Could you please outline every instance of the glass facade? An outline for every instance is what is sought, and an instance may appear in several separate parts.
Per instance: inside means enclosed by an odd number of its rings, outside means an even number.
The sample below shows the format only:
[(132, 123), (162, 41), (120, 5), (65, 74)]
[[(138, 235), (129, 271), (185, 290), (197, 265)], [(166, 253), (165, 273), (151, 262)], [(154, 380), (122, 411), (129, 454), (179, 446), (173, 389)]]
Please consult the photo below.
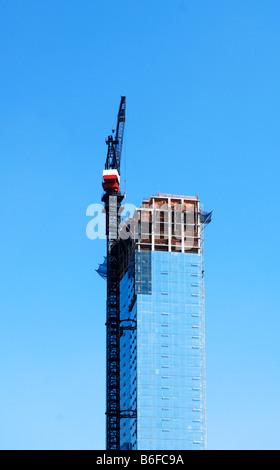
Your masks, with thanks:
[(204, 362), (204, 319), (203, 296), (203, 253), (182, 253), (158, 251), (137, 251), (120, 283), (121, 314), (122, 326), (129, 325), (128, 319), (137, 320), (137, 330), (123, 329), (121, 337), (120, 365), (121, 369), (121, 410), (137, 410), (137, 418), (121, 419), (121, 449), (144, 450), (200, 450), (205, 448), (205, 385)]
[[(137, 320), (137, 305), (135, 293), (135, 263), (133, 259), (129, 266), (127, 271), (120, 283), (120, 316), (121, 324), (120, 353), (120, 406), (121, 410), (132, 410), (136, 412), (137, 408), (137, 335), (136, 330), (126, 329), (131, 325), (131, 321), (125, 321), (129, 319)], [(124, 450), (137, 449), (137, 420), (134, 418), (121, 419), (120, 426), (120, 448)]]

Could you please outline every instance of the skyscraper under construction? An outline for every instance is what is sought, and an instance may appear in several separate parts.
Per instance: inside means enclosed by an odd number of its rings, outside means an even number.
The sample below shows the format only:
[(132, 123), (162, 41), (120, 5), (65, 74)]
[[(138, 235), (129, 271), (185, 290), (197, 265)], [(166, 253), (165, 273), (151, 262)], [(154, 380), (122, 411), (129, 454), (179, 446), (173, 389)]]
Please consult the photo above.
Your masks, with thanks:
[(107, 279), (107, 408), (106, 444), (108, 449), (135, 450), (201, 450), (206, 448), (205, 355), (204, 276), (203, 250), (204, 228), (211, 220), (212, 213), (206, 213), (197, 197), (183, 196), (160, 193), (144, 200), (141, 206), (126, 220), (121, 221), (120, 209), (122, 198), (119, 188), (120, 167), (115, 164), (121, 151), (125, 111), (125, 97), (121, 100), (116, 136), (108, 139), (108, 151), (103, 184), (106, 213), (107, 257), (97, 272)]

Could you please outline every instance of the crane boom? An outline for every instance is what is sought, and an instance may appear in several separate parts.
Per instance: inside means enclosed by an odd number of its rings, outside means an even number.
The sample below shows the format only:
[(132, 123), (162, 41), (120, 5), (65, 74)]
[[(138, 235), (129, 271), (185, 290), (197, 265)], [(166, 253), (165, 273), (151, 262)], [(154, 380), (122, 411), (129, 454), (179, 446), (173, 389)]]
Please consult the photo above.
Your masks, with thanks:
[(115, 150), (116, 154), (116, 159), (117, 169), (119, 173), (120, 176), (121, 172), (120, 170), (121, 162), (121, 157), (123, 141), (125, 122), (126, 99), (126, 97), (122, 96), (120, 105), (119, 109), (117, 126), (116, 135), (116, 146)]

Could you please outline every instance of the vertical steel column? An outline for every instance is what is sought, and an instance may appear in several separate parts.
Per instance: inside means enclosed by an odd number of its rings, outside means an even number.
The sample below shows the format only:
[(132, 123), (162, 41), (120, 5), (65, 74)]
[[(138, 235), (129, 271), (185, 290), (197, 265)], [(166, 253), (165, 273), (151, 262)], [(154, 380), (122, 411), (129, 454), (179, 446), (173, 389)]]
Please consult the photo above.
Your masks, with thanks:
[(107, 331), (107, 398), (106, 421), (106, 446), (107, 450), (119, 450), (120, 446), (120, 285), (120, 270), (119, 225), (120, 219), (119, 210), (123, 196), (115, 193), (111, 194), (106, 193), (101, 200), (105, 203), (106, 217), (107, 255), (107, 319), (106, 323)]

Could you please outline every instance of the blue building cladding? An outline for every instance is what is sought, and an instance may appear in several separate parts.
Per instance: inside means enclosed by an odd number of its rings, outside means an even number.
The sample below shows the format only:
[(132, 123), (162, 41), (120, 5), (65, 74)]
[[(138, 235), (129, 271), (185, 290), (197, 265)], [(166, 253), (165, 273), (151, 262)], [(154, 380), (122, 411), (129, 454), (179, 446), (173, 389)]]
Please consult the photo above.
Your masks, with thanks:
[(132, 318), (137, 320), (137, 331), (125, 330), (121, 337), (121, 409), (137, 410), (137, 418), (121, 419), (121, 448), (136, 450), (200, 450), (205, 448), (205, 385), (204, 362), (204, 317), (203, 294), (203, 253), (151, 251), (136, 251), (134, 260), (120, 282), (121, 304), (121, 320)]
[[(126, 329), (124, 328), (131, 326), (131, 322), (126, 320), (130, 319), (137, 320), (137, 308), (135, 292), (135, 264), (133, 259), (130, 264), (126, 273), (123, 277), (120, 283), (120, 318), (121, 324), (120, 351), (120, 406), (121, 410), (127, 410), (136, 412), (137, 404), (137, 341), (136, 330)], [(137, 422), (135, 418), (124, 418), (120, 420), (120, 450), (137, 450)]]

